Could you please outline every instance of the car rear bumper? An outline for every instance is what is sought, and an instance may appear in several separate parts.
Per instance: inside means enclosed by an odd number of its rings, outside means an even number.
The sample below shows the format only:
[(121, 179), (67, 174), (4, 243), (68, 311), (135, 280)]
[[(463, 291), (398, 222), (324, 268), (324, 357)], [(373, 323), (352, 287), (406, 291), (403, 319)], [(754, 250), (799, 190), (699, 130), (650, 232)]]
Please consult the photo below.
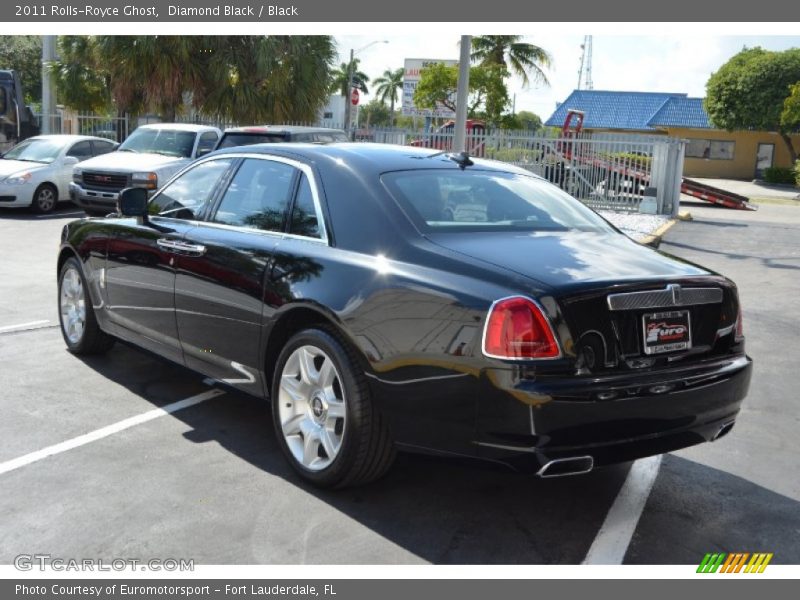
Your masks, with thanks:
[(591, 457), (594, 466), (616, 463), (670, 451), (717, 439), (730, 431), (749, 387), (753, 362), (744, 355), (692, 367), (638, 375), (550, 380), (546, 378), (513, 380), (513, 372), (488, 370), (487, 376), (496, 392), (483, 397), (479, 404), (478, 435), (476, 442), (479, 457), (506, 463), (520, 470), (538, 472), (550, 461), (568, 458)]

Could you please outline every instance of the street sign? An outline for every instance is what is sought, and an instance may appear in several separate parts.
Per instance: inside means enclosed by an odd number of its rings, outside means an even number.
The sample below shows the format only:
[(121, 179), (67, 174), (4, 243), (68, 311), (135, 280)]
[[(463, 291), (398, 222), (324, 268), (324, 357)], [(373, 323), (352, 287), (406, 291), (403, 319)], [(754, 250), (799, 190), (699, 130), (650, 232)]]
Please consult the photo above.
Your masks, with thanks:
[(355, 106), (359, 104), (359, 91), (357, 88), (353, 88), (351, 94), (351, 103), (354, 107)]

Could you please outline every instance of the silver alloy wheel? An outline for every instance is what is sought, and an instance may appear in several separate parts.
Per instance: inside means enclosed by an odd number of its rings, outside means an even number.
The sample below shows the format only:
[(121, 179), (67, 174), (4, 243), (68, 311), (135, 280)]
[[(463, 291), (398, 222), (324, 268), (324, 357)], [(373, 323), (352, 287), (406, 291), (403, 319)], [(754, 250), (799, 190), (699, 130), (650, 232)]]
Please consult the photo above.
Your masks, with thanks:
[(63, 274), (59, 299), (59, 303), (61, 318), (61, 325), (65, 335), (71, 344), (78, 344), (83, 337), (86, 321), (85, 293), (81, 277), (76, 267), (70, 265)]
[(281, 429), (289, 450), (295, 459), (306, 468), (313, 471), (323, 470), (331, 464), (341, 449), (346, 423), (346, 402), (340, 376), (331, 358), (317, 346), (305, 345), (294, 350), (287, 360), (282, 370), (278, 398)]
[(47, 186), (39, 188), (35, 201), (38, 209), (42, 212), (47, 212), (54, 208), (56, 201), (55, 194), (51, 188)]

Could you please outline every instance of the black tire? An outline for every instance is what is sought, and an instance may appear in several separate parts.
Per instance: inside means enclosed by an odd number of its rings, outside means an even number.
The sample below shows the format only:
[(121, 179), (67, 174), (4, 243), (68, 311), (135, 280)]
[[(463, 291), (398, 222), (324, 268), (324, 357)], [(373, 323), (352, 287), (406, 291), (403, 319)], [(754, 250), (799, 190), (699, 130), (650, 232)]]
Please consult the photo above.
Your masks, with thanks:
[[(363, 367), (355, 350), (334, 329), (321, 327), (301, 331), (293, 336), (285, 345), (278, 358), (272, 380), (271, 392), (273, 420), (278, 443), (287, 460), (301, 477), (316, 486), (327, 488), (341, 488), (365, 484), (382, 476), (391, 466), (395, 456), (395, 449), (385, 420), (377, 409), (371, 395)], [(320, 350), (331, 359), (336, 369), (343, 399), (345, 414), (341, 442), (338, 452), (326, 467), (316, 470), (308, 468), (294, 456), (284, 433), (281, 418), (281, 381), (287, 361), (301, 347), (312, 347)], [(283, 403), (287, 412), (289, 404)]]
[(58, 203), (58, 190), (51, 184), (47, 183), (43, 183), (35, 190), (33, 197), (31, 207), (34, 212), (41, 214), (45, 214), (53, 211)]
[[(65, 261), (60, 271), (58, 281), (58, 301), (60, 329), (68, 350), (72, 353), (78, 355), (88, 355), (106, 353), (114, 344), (115, 338), (102, 331), (97, 322), (89, 295), (88, 288), (80, 263), (75, 257), (71, 257)], [(71, 327), (71, 310), (75, 313), (80, 312), (78, 308), (72, 309), (68, 306), (80, 305), (82, 296), (83, 320), (81, 327)], [(79, 292), (76, 285), (76, 281), (80, 281)], [(74, 319), (76, 324), (80, 319)]]

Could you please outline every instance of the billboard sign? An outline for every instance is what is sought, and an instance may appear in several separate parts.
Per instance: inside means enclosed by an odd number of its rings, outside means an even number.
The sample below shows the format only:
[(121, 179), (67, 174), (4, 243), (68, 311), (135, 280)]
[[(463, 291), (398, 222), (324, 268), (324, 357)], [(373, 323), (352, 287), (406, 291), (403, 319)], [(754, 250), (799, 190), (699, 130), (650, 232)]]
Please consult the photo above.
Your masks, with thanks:
[(436, 117), (455, 118), (455, 112), (446, 107), (439, 105), (433, 109), (425, 109), (417, 108), (414, 104), (413, 98), (415, 89), (420, 79), (420, 72), (429, 65), (442, 64), (449, 66), (458, 66), (458, 60), (422, 59), (405, 59), (404, 64), (404, 74), (402, 104), (402, 114), (406, 116)]

